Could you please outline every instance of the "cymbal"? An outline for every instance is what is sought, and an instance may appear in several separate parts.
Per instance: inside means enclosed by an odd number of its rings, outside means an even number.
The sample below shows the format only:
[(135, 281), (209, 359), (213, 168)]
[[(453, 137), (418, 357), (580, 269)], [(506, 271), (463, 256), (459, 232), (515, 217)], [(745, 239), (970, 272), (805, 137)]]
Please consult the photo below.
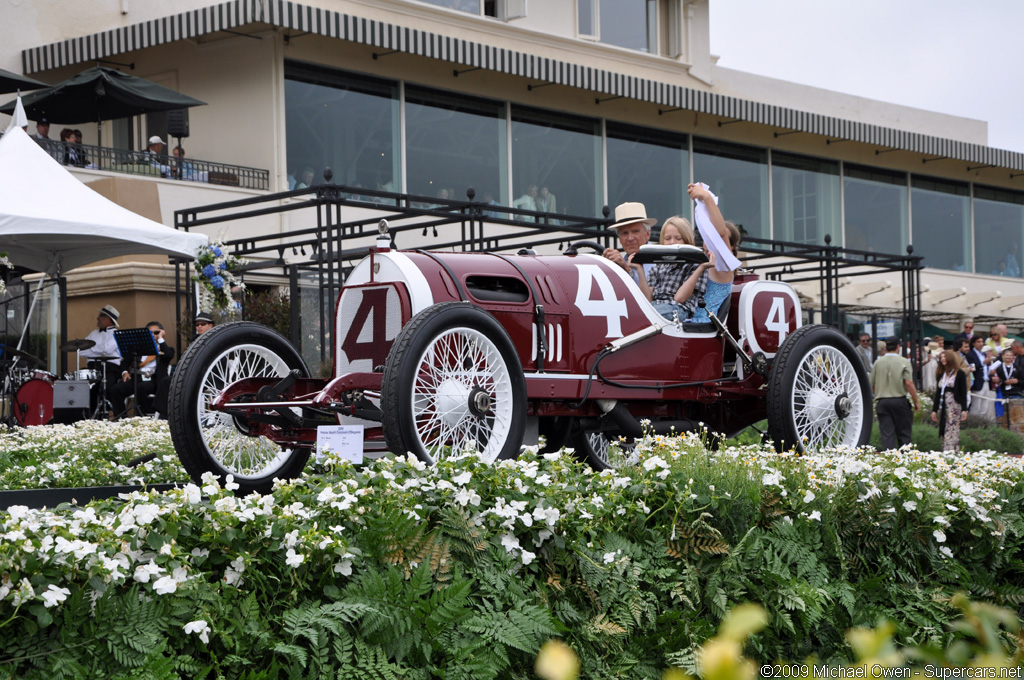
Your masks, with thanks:
[(74, 339), (64, 343), (59, 347), (59, 351), (64, 352), (68, 352), (80, 350), (86, 350), (95, 346), (95, 341), (87, 339)]
[(1, 352), (0, 350), (0, 355), (6, 358), (15, 357), (22, 359), (31, 366), (35, 366), (40, 367), (45, 365), (44, 361), (28, 353), (13, 347), (4, 345)]

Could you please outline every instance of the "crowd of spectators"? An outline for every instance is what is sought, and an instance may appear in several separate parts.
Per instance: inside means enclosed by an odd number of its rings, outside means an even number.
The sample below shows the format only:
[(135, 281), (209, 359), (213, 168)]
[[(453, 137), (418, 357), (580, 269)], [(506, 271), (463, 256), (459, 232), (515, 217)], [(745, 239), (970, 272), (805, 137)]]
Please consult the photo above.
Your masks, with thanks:
[[(953, 340), (944, 342), (941, 337), (925, 338), (917, 348), (921, 392), (933, 396), (932, 420), (939, 424), (945, 450), (958, 451), (960, 425), (969, 415), (993, 423), (1006, 412), (1006, 401), (1024, 397), (1024, 343), (1008, 336), (1006, 324), (991, 325), (987, 336), (975, 331), (974, 320), (968, 319)], [(879, 381), (887, 392), (880, 398), (875, 378), (881, 358), (893, 354), (893, 338), (889, 338), (889, 346), (879, 340), (873, 358), (871, 333), (864, 332), (857, 336), (856, 353), (872, 376), (872, 385), (880, 427), (883, 431), (883, 446), (901, 446), (909, 442), (902, 437), (896, 438), (896, 431), (888, 422), (893, 418), (884, 411), (893, 409), (884, 402), (897, 393), (908, 406), (909, 386), (900, 393), (896, 378), (890, 377), (888, 382)], [(911, 351), (900, 352), (901, 358), (910, 358)], [(900, 371), (908, 368), (901, 364)]]

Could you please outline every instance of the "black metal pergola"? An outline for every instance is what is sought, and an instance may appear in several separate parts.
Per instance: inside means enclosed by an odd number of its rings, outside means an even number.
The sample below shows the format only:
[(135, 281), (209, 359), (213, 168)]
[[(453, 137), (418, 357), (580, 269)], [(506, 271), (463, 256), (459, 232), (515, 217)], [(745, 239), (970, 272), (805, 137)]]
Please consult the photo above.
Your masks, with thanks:
[[(304, 189), (180, 210), (175, 213), (175, 227), (186, 230), (226, 225), (237, 234), (222, 243), (236, 256), (247, 260), (242, 276), (258, 274), (271, 277), (288, 286), (292, 302), (291, 341), (302, 348), (299, 300), (300, 281), (315, 281), (318, 291), (319, 356), (325, 361), (330, 355), (327, 339), (334, 307), (348, 271), (365, 256), (376, 235), (379, 219), (387, 219), (395, 248), (459, 251), (515, 252), (528, 247), (539, 252), (554, 252), (577, 240), (591, 240), (608, 246), (616, 242), (607, 206), (601, 219), (524, 210), (477, 201), (473, 189), (467, 190), (467, 200), (452, 200), (325, 184)], [(769, 279), (793, 283), (812, 281), (819, 283), (819, 319), (809, 318), (844, 330), (846, 316), (839, 302), (840, 278), (899, 271), (902, 279), (902, 307), (885, 311), (900, 318), (902, 339), (914, 348), (922, 340), (920, 260), (909, 246), (907, 255), (890, 255), (833, 246), (828, 235), (823, 246), (746, 237), (740, 248), (744, 265)], [(251, 220), (291, 213), (290, 221), (303, 223), (298, 228), (259, 235), (245, 235)], [(185, 294), (188, 310), (180, 309), (182, 294), (191, 279), (191, 262), (177, 262), (176, 275), (179, 305), (178, 318), (195, 312), (193, 296)]]

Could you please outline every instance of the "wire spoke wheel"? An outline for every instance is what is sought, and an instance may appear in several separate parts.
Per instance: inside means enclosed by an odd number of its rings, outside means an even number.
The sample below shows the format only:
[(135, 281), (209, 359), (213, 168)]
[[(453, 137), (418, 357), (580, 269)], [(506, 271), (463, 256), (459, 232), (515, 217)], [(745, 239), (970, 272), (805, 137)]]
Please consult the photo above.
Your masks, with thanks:
[[(275, 479), (296, 477), (303, 469), (310, 453), (308, 447), (285, 448), (265, 437), (251, 432), (246, 417), (212, 409), (211, 405), (229, 385), (246, 378), (282, 378), (296, 368), (302, 376), (309, 376), (304, 362), (288, 341), (271, 329), (249, 322), (238, 322), (216, 327), (196, 339), (183, 356), (172, 376), (169, 393), (169, 418), (173, 442), (184, 467), (197, 482), (209, 471), (223, 479), (232, 474), (243, 492), (269, 492)], [(237, 401), (255, 401), (255, 393), (240, 396)], [(301, 417), (301, 408), (290, 409)]]
[(250, 435), (244, 422), (227, 413), (212, 410), (208, 407), (228, 385), (244, 378), (283, 378), (291, 370), (281, 357), (264, 347), (249, 344), (238, 346), (225, 351), (213, 360), (200, 383), (200, 396), (196, 404), (199, 434), (211, 456), (222, 468), (243, 479), (275, 473), (287, 462), (288, 453), (276, 444), (265, 438)]
[(396, 340), (385, 366), (382, 384), (382, 414), (386, 440), (393, 453), (410, 452), (429, 463), (472, 450), (487, 462), (516, 455), (521, 445), (525, 423), (525, 379), (511, 343), (501, 326), (485, 311), (462, 303), (443, 303), (424, 310), (406, 325)]
[(768, 383), (769, 432), (777, 448), (804, 451), (841, 447), (854, 447), (868, 443), (871, 430), (870, 391), (866, 371), (847, 338), (833, 329), (823, 326), (804, 326), (788, 337), (775, 358)]
[(864, 417), (864, 399), (860, 398), (860, 387), (857, 376), (849, 359), (833, 347), (820, 347), (811, 351), (800, 361), (793, 389), (793, 417), (796, 430), (805, 447), (814, 449), (856, 445)]

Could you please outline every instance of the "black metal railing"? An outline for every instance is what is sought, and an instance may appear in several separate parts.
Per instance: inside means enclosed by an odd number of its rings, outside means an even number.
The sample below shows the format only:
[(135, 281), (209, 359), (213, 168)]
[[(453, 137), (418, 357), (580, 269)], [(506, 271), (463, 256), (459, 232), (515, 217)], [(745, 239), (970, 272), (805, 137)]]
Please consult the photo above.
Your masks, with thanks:
[(150, 152), (119, 149), (81, 144), (70, 144), (57, 140), (35, 140), (55, 159), (64, 166), (100, 170), (131, 175), (138, 175), (258, 190), (268, 190), (270, 186), (269, 170), (188, 158), (183, 160), (164, 154), (154, 154)]

